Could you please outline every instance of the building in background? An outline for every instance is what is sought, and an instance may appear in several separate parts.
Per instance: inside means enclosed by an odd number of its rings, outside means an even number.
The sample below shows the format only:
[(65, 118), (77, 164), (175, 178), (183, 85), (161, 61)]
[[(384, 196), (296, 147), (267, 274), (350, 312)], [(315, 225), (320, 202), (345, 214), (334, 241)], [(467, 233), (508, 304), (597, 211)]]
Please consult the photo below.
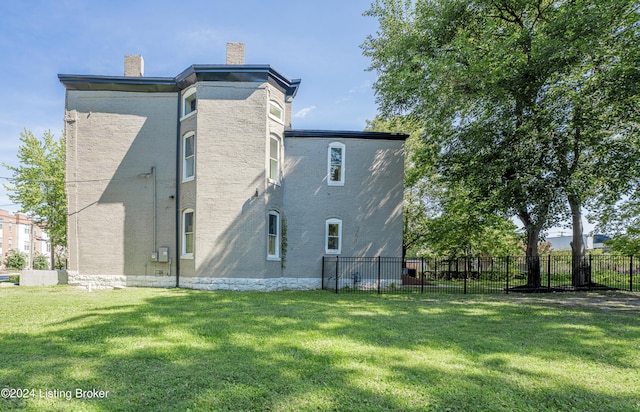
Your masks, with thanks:
[[(604, 243), (611, 238), (610, 237), (602, 234), (596, 234), (592, 235), (583, 235), (583, 240), (586, 250), (602, 249), (606, 251), (609, 250)], [(546, 240), (551, 244), (552, 250), (560, 251), (565, 250), (572, 250), (571, 244), (573, 239), (572, 235), (566, 236), (561, 233), (561, 236), (547, 237)]]
[(27, 267), (31, 267), (31, 263), (36, 255), (40, 254), (46, 256), (48, 261), (50, 260), (51, 252), (50, 244), (48, 236), (45, 230), (38, 226), (27, 216), (23, 214), (14, 214), (4, 210), (0, 210), (0, 249), (2, 256), (1, 268), (5, 270), (6, 266), (5, 260), (10, 249), (14, 249), (26, 255), (27, 259)]

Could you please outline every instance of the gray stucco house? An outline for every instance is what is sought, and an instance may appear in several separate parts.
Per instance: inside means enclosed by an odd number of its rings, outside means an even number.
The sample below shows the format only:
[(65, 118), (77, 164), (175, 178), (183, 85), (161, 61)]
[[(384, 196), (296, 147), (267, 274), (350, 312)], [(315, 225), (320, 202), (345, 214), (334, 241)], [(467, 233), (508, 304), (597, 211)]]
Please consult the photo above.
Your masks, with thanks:
[(131, 286), (181, 287), (202, 289), (267, 290), (320, 288), (323, 256), (401, 256), (404, 147), (405, 135), (365, 132), (302, 130), (291, 129), (291, 104), (301, 80), (290, 80), (268, 65), (244, 65), (244, 44), (229, 43), (226, 65), (193, 65), (174, 77), (144, 77), (142, 56), (125, 56), (125, 76), (58, 75), (66, 90), (65, 131), (67, 147), (69, 283), (97, 288)]

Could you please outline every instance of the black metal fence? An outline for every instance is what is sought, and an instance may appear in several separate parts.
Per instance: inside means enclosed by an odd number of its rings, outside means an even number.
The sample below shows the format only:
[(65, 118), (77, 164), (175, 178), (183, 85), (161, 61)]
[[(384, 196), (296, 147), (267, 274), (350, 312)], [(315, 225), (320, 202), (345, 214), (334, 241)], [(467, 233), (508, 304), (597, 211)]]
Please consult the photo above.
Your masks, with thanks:
[(534, 260), (523, 257), (467, 257), (451, 259), (379, 257), (323, 257), (322, 268), (322, 288), (340, 293), (460, 293), (458, 294), (562, 291), (577, 290), (613, 290), (640, 291), (640, 259), (633, 256), (605, 255), (589, 255), (576, 263), (570, 255), (547, 255)]

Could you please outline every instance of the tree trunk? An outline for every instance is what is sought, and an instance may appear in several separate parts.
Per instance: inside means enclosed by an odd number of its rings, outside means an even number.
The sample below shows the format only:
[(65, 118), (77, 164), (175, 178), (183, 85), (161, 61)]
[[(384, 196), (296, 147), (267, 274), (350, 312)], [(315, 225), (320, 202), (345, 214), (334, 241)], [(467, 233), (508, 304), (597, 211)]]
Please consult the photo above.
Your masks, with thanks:
[(568, 199), (572, 216), (572, 241), (571, 245), (572, 249), (572, 286), (578, 287), (587, 285), (589, 281), (588, 276), (589, 269), (585, 259), (586, 251), (583, 236), (583, 232), (581, 208), (581, 203), (577, 195), (569, 195)]
[(526, 250), (527, 270), (527, 286), (533, 288), (540, 288), (541, 284), (540, 261), (538, 249), (538, 243), (540, 231), (539, 229), (535, 229), (527, 228), (527, 246)]
[(51, 270), (55, 270), (55, 247), (51, 241), (50, 254), (50, 268)]

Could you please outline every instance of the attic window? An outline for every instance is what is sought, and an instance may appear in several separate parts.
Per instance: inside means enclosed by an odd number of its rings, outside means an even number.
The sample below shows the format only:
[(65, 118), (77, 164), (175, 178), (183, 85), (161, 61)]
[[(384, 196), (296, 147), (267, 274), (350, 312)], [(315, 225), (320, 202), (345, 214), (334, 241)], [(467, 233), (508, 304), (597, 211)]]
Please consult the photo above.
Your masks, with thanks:
[(284, 123), (284, 112), (282, 108), (279, 104), (274, 101), (270, 101), (269, 104), (269, 117), (281, 123)]
[(197, 106), (196, 92), (196, 88), (194, 87), (185, 92), (183, 96), (183, 118), (191, 115), (196, 112)]

